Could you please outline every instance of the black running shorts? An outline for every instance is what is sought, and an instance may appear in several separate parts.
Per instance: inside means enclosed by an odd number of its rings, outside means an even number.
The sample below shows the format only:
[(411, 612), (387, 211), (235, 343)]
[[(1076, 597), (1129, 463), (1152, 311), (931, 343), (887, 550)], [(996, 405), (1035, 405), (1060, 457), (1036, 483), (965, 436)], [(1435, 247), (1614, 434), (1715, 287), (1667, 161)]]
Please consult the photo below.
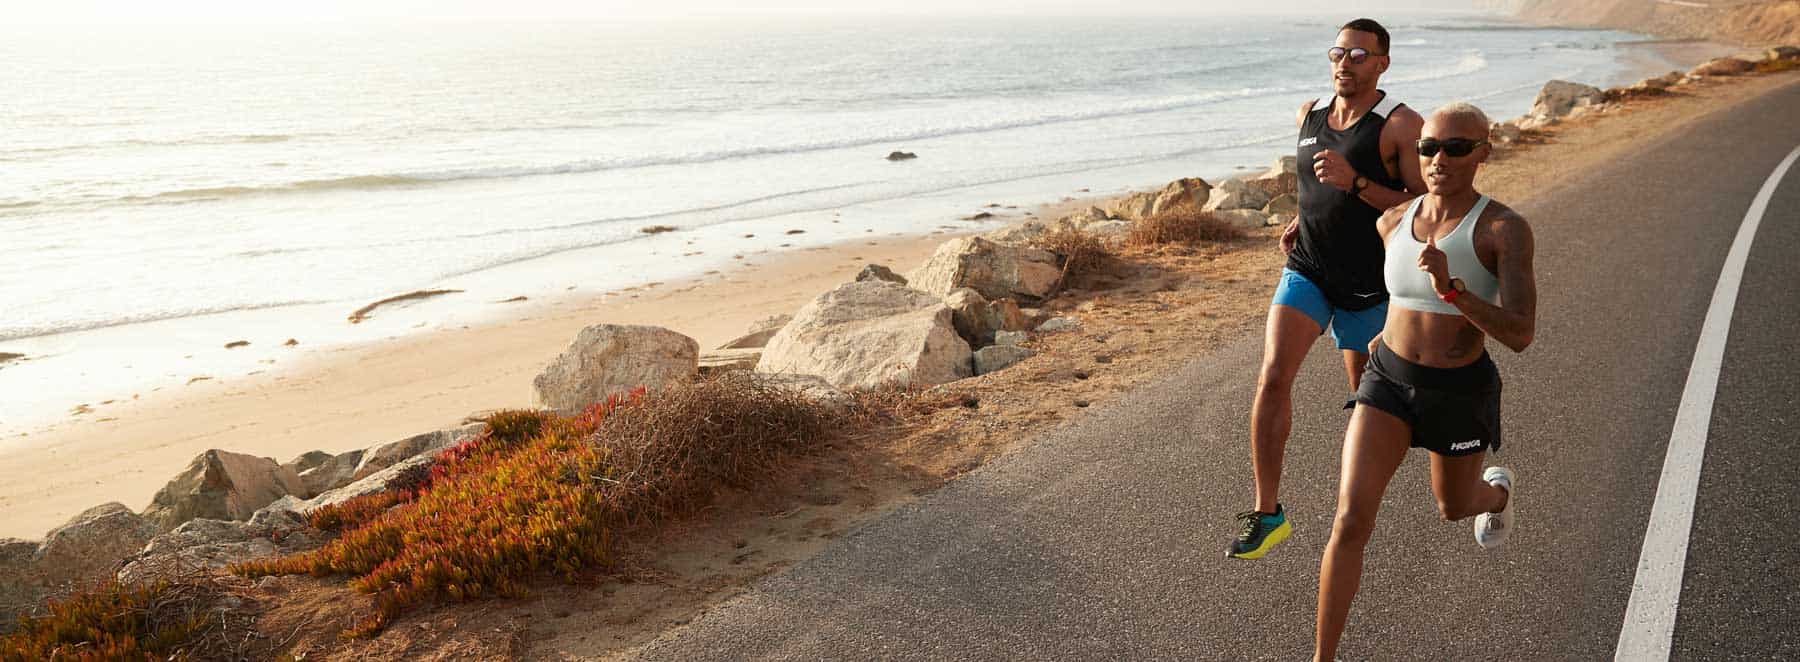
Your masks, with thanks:
[(1412, 428), (1411, 446), (1446, 456), (1470, 455), (1487, 450), (1498, 451), (1502, 442), (1500, 411), (1502, 383), (1495, 365), (1486, 351), (1476, 362), (1457, 368), (1435, 368), (1414, 364), (1396, 355), (1383, 344), (1378, 344), (1365, 369), (1356, 398), (1359, 405), (1372, 407), (1396, 416)]

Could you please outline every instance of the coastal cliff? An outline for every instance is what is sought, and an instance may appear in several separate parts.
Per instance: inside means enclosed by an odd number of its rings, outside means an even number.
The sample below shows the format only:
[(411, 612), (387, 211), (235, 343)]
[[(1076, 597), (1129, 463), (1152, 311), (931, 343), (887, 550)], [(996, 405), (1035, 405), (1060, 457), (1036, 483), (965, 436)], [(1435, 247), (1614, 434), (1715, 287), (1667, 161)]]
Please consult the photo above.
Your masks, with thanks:
[(1641, 32), (1672, 39), (1705, 39), (1748, 46), (1762, 46), (1800, 42), (1800, 0), (1752, 1), (1673, 2), (1666, 0), (1495, 0), (1483, 3), (1485, 7), (1509, 11), (1533, 23), (1601, 27)]

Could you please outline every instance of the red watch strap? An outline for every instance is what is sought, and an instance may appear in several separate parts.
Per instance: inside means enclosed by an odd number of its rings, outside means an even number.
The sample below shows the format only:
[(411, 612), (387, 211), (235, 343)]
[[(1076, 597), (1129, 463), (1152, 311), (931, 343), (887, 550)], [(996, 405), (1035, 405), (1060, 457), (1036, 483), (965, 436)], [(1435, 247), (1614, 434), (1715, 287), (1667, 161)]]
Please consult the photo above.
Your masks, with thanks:
[(1439, 298), (1446, 303), (1454, 303), (1454, 301), (1463, 291), (1452, 288), (1449, 292), (1439, 295)]

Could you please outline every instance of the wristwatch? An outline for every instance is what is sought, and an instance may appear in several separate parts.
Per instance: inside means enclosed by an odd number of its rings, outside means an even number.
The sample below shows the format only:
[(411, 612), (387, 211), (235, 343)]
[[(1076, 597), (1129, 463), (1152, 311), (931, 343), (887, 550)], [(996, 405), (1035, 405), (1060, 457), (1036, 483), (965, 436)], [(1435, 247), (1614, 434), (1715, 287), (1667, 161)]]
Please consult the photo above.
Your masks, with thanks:
[(1351, 193), (1354, 195), (1360, 195), (1361, 191), (1368, 187), (1370, 184), (1370, 180), (1364, 176), (1358, 175), (1354, 181)]
[(1451, 291), (1439, 295), (1440, 299), (1447, 303), (1453, 303), (1455, 299), (1467, 291), (1466, 285), (1462, 279), (1453, 277), (1450, 281)]

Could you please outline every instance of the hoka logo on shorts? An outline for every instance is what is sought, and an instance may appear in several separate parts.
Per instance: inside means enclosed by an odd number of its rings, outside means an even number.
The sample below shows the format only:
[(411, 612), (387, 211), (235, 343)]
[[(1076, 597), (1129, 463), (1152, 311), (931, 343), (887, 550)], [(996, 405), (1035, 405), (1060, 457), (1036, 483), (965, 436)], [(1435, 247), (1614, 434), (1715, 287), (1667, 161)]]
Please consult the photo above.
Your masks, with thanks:
[(1305, 147), (1313, 145), (1317, 143), (1317, 137), (1307, 137), (1298, 142), (1298, 147)]
[(1454, 443), (1449, 447), (1453, 451), (1459, 451), (1479, 447), (1482, 443), (1480, 439), (1476, 439), (1468, 441)]

